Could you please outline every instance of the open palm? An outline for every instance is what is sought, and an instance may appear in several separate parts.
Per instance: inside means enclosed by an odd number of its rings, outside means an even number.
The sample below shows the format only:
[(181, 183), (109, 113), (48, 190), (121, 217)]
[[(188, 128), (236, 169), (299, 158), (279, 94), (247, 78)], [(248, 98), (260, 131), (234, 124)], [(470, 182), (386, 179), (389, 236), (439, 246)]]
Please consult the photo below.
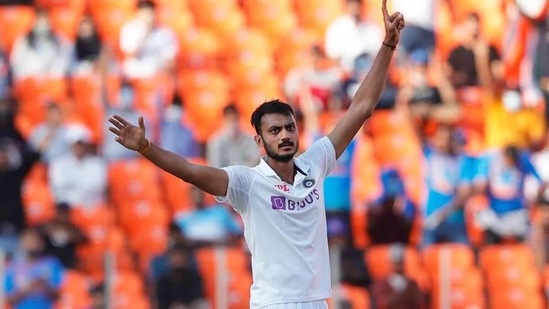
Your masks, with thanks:
[(114, 115), (109, 118), (109, 122), (114, 126), (109, 127), (109, 131), (110, 131), (116, 135), (115, 140), (122, 145), (127, 148), (131, 150), (138, 151), (143, 148), (144, 144), (146, 143), (145, 134), (145, 127), (143, 117), (139, 117), (138, 122), (138, 126), (133, 125), (126, 120), (122, 117), (118, 115)]

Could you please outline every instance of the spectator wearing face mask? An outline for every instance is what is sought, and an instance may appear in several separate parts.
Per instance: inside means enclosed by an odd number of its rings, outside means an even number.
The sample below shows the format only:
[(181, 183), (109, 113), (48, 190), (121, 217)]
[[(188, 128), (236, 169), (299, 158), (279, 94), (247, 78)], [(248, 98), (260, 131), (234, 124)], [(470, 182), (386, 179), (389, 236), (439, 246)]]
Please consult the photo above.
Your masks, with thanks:
[(72, 69), (72, 73), (77, 75), (82, 74), (88, 74), (95, 71), (99, 68), (100, 61), (103, 54), (103, 46), (92, 18), (86, 15), (79, 24), (74, 50), (74, 60)]
[(24, 231), (21, 240), (21, 254), (7, 265), (5, 280), (5, 290), (8, 304), (15, 309), (46, 309), (53, 308), (54, 303), (58, 296), (64, 270), (61, 263), (55, 258), (45, 254), (46, 244), (43, 235), (36, 229), (29, 229)]
[(412, 279), (406, 276), (404, 268), (405, 248), (400, 245), (393, 245), (390, 252), (392, 267), (392, 273), (385, 278), (374, 282), (372, 289), (372, 308), (385, 309), (419, 309), (424, 308), (423, 295), (417, 283)]
[(37, 9), (35, 22), (30, 32), (16, 40), (12, 51), (10, 61), (13, 77), (16, 81), (26, 78), (46, 77), (57, 78), (62, 78), (67, 74), (70, 66), (72, 50), (72, 46), (66, 42), (59, 36), (55, 34), (51, 28), (51, 23), (47, 11), (41, 9)]

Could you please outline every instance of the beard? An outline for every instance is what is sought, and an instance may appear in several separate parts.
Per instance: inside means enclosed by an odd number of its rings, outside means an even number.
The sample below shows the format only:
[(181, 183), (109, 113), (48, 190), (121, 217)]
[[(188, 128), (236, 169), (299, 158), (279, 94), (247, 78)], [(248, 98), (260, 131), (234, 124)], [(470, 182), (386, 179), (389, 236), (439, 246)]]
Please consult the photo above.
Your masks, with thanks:
[[(293, 159), (299, 148), (299, 141), (295, 142), (297, 143), (292, 143), (292, 147), (294, 147), (294, 148), (292, 152), (287, 154), (278, 154), (274, 148), (269, 145), (265, 144), (265, 149), (267, 156), (276, 161), (281, 162), (288, 162)], [(280, 145), (279, 148), (281, 148)]]

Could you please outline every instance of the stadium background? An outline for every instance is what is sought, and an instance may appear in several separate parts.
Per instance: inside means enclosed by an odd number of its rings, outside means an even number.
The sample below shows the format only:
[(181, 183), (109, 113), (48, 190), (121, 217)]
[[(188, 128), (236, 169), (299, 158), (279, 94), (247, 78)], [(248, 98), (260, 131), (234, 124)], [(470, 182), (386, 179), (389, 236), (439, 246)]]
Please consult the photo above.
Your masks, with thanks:
[[(285, 92), (284, 81), (291, 71), (302, 66), (309, 59), (313, 45), (323, 47), (327, 27), (344, 13), (345, 2), (338, 0), (155, 0), (158, 22), (175, 33), (178, 49), (173, 67), (148, 77), (124, 79), (119, 66), (126, 56), (120, 47), (120, 30), (136, 11), (136, 0), (39, 0), (34, 4), (48, 11), (54, 33), (73, 43), (81, 20), (86, 16), (91, 16), (105, 50), (106, 66), (86, 73), (60, 76), (34, 76), (12, 81), (5, 95), (16, 109), (16, 126), (25, 138), (44, 120), (48, 104), (54, 102), (61, 106), (67, 123), (85, 124), (99, 153), (109, 135), (105, 133), (107, 113), (119, 107), (121, 89), (129, 86), (133, 91), (132, 109), (147, 117), (151, 139), (160, 144), (165, 112), (177, 100), (184, 110), (176, 121), (190, 130), (197, 146), (195, 162), (206, 162), (204, 145), (221, 126), (224, 107), (231, 102), (238, 108), (243, 126), (249, 128), (248, 119), (255, 106), (268, 99), (282, 98), (296, 104)], [(128, 158), (108, 162), (108, 194), (105, 202), (91, 207), (72, 207), (71, 217), (91, 241), (78, 247), (78, 266), (65, 271), (58, 308), (85, 308), (90, 302), (90, 286), (107, 280), (113, 308), (149, 308), (153, 298), (150, 271), (151, 259), (167, 250), (171, 219), (178, 213), (192, 211), (190, 187), (156, 169), (140, 157), (124, 154)], [(549, 269), (545, 265), (545, 243), (543, 229), (547, 221), (543, 208), (531, 208), (533, 234), (522, 244), (485, 245), (482, 233), (473, 223), (473, 212), (486, 206), (485, 196), (474, 196), (466, 203), (467, 225), (471, 245), (443, 244), (420, 249), (422, 216), (416, 216), (413, 230), (406, 248), (406, 273), (415, 280), (429, 297), (434, 308), (547, 308), (545, 289), (549, 287)], [(366, 204), (383, 190), (379, 175), (386, 166), (393, 166), (402, 174), (411, 199), (421, 204), (425, 181), (419, 142), (414, 132), (416, 124), (393, 106), (378, 110), (357, 139), (353, 159), (350, 194), (353, 202), (349, 212), (353, 246), (360, 251), (369, 273), (375, 280), (390, 273), (389, 245), (372, 245), (367, 236)], [(430, 67), (430, 78), (437, 82), (441, 64), (459, 43), (460, 25), (472, 11), (480, 15), (483, 36), (500, 52), (505, 69), (504, 78), (508, 83), (521, 84), (528, 63), (532, 64), (535, 55), (527, 50), (537, 27), (530, 25), (530, 18), (545, 21), (547, 9), (513, 20), (506, 14), (515, 1), (498, 0), (466, 1), (437, 1), (435, 13), (435, 48)], [(247, 308), (251, 281), (247, 254), (243, 243), (222, 248), (206, 247), (193, 252), (204, 283), (205, 299), (215, 308)], [(466, 94), (457, 100), (463, 115), (456, 121), (467, 134), (467, 151), (476, 154), (499, 143), (487, 140), (487, 119), (495, 118), (483, 93), (489, 91), (478, 86), (468, 88), (470, 101)], [(37, 162), (26, 179), (22, 190), (26, 223), (30, 226), (42, 224), (54, 217), (57, 208), (48, 181), (47, 164)], [(4, 3), (0, 7), (0, 45), (7, 59), (16, 41), (33, 27), (35, 12), (33, 5)], [(523, 124), (514, 124), (520, 117), (503, 117), (500, 125), (515, 127), (545, 137), (544, 107), (543, 96), (527, 102), (531, 114)], [(334, 283), (338, 295), (358, 308), (366, 308), (371, 300), (366, 287), (346, 282)], [(314, 110), (322, 127), (328, 127), (344, 108), (345, 102), (333, 107), (328, 104)], [(382, 28), (379, 0), (362, 0), (363, 16)], [(406, 70), (396, 61), (391, 70), (391, 79), (396, 87), (406, 79)], [(314, 64), (322, 68), (338, 66), (337, 62), (323, 57)], [(334, 272), (339, 275), (341, 265), (334, 263)]]

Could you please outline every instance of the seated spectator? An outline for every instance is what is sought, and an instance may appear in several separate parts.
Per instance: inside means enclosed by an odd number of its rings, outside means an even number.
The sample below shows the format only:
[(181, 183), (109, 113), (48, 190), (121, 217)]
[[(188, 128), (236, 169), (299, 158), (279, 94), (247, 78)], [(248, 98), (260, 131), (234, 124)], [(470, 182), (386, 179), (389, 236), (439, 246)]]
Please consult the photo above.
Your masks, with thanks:
[(417, 283), (412, 279), (406, 276), (404, 272), (404, 267), (405, 249), (400, 245), (394, 245), (391, 249), (392, 272), (388, 277), (374, 282), (372, 288), (372, 308), (385, 309), (420, 309), (424, 307), (423, 295)]
[(449, 242), (468, 243), (467, 231), (466, 231), (463, 205), (471, 193), (471, 185), (475, 168), (475, 161), (463, 153), (462, 148), (464, 142), (453, 126), (440, 124), (435, 132), (430, 145), (425, 146), (425, 151), (427, 179), (427, 198), (425, 208), (423, 244), (427, 246), (434, 243), (443, 242)]
[(221, 129), (209, 139), (207, 144), (206, 159), (210, 165), (220, 168), (232, 165), (243, 165), (252, 167), (258, 164), (261, 154), (260, 149), (255, 142), (253, 136), (244, 131), (240, 123), (240, 118), (239, 113), (235, 105), (231, 104), (224, 108), (223, 113), (223, 125)]
[(44, 153), (42, 157), (42, 161), (48, 163), (54, 159), (65, 154), (70, 151), (70, 144), (68, 135), (69, 129), (69, 125), (65, 124), (62, 108), (57, 103), (52, 103), (47, 106), (45, 121), (37, 125), (33, 130), (29, 138), (29, 142), (34, 149), (45, 148)]
[(403, 182), (397, 171), (393, 169), (387, 169), (382, 172), (381, 179), (384, 191), (381, 197), (374, 203), (368, 207), (367, 231), (372, 244), (386, 244), (399, 243), (408, 244), (410, 235), (416, 215), (416, 207), (406, 195)]
[(11, 55), (11, 67), (14, 80), (20, 80), (25, 78), (44, 77), (61, 78), (65, 76), (68, 72), (70, 64), (72, 51), (72, 46), (52, 31), (49, 17), (47, 11), (37, 8), (35, 22), (30, 32), (15, 41)]
[[(446, 68), (447, 74), (452, 85), (458, 90), (463, 87), (479, 86), (484, 85), (483, 79), (492, 79), (497, 81), (502, 79), (502, 62), (496, 48), (485, 41), (480, 32), (480, 16), (475, 13), (471, 13), (464, 22), (463, 29), (461, 36), (461, 43), (451, 51), (448, 60), (448, 64)], [(487, 64), (490, 69), (486, 72), (477, 70), (477, 68), (485, 67)]]
[(0, 104), (0, 202), (0, 249), (4, 251), (10, 256), (14, 253), (17, 247), (19, 233), (25, 228), (25, 220), (23, 203), (22, 198), (22, 186), (25, 179), (35, 162), (39, 160), (40, 154), (30, 149), (14, 125), (13, 113), (7, 101), (1, 99)]
[(193, 247), (224, 245), (230, 245), (236, 242), (240, 237), (242, 233), (241, 228), (236, 220), (225, 206), (216, 203), (209, 205), (205, 205), (205, 192), (194, 186), (191, 189), (191, 195), (195, 210), (189, 213), (185, 214), (176, 215), (176, 222), (182, 231), (184, 236)]
[(74, 50), (74, 61), (72, 69), (72, 73), (77, 75), (82, 74), (87, 74), (97, 71), (103, 52), (103, 46), (92, 18), (87, 16), (82, 19), (79, 25)]
[(361, 54), (366, 53), (372, 56), (376, 54), (381, 45), (383, 39), (380, 27), (374, 22), (362, 16), (362, 0), (345, 0), (345, 14), (334, 21), (328, 26), (325, 36), (325, 50), (328, 57), (335, 60), (339, 61), (342, 68), (347, 72), (351, 71), (353, 66), (354, 60)]
[[(166, 108), (161, 120), (160, 131), (160, 147), (184, 157), (193, 158), (202, 156), (202, 150), (195, 138), (193, 134), (192, 129), (183, 122), (183, 116), (184, 110), (182, 106), (181, 98), (177, 95), (175, 95), (172, 104)], [(117, 148), (121, 148), (118, 145)]]
[(523, 241), (529, 230), (529, 213), (530, 203), (524, 198), (524, 182), (527, 175), (533, 176), (542, 184), (538, 189), (538, 196), (542, 195), (546, 186), (532, 164), (527, 154), (522, 152), (512, 145), (501, 150), (492, 152), (484, 156), (479, 165), (479, 173), (475, 184), (480, 192), (486, 193), (489, 199), (490, 209), (481, 214), (481, 224), (487, 228), (487, 243), (499, 243), (506, 239)]
[(73, 268), (77, 267), (77, 259), (76, 250), (78, 245), (85, 243), (87, 239), (84, 233), (75, 225), (71, 222), (70, 213), (70, 206), (66, 204), (59, 204), (56, 208), (56, 214), (54, 218), (40, 227), (41, 232), (45, 235), (48, 241), (48, 252), (57, 258), (62, 263), (65, 268)]
[(323, 110), (328, 109), (341, 101), (339, 90), (343, 75), (342, 69), (327, 60), (323, 51), (320, 47), (315, 45), (310, 50), (306, 57), (303, 58), (299, 65), (288, 72), (283, 82), (284, 93), (290, 101), (299, 105), (303, 104), (302, 100), (303, 92), (307, 92), (307, 94), (314, 102), (315, 109)]
[(54, 198), (57, 203), (66, 203), (73, 207), (93, 207), (104, 203), (106, 199), (107, 179), (107, 167), (104, 161), (90, 150), (90, 135), (88, 131), (80, 127), (71, 127), (69, 134), (69, 139), (71, 143), (71, 151), (63, 156), (61, 156), (52, 161), (49, 168), (49, 182)]
[[(179, 247), (188, 246), (181, 230), (176, 223), (170, 223), (169, 230), (167, 250), (163, 253), (154, 257), (151, 261), (150, 266), (150, 270), (149, 274), (152, 281), (155, 282), (162, 275), (169, 270), (169, 263), (168, 259), (170, 250), (175, 247)], [(195, 264), (194, 259), (192, 262), (194, 266)], [(191, 248), (187, 249), (191, 251)]]
[(7, 298), (7, 303), (15, 309), (23, 309), (27, 308), (38, 309), (46, 309), (53, 308), (54, 303), (58, 296), (64, 270), (61, 264), (56, 258), (45, 255), (46, 244), (43, 235), (36, 229), (29, 229), (24, 231), (21, 237), (21, 256), (19, 256), (7, 265), (5, 280), (5, 290)]
[(137, 7), (137, 13), (134, 18), (123, 26), (120, 33), (120, 46), (124, 59), (122, 65), (122, 71), (124, 76), (129, 79), (140, 78), (149, 78), (153, 77), (158, 73), (172, 71), (177, 53), (177, 40), (175, 34), (170, 29), (159, 26), (155, 13), (155, 5), (153, 1), (139, 0)]
[(156, 283), (156, 298), (159, 309), (185, 308), (188, 309), (202, 309), (207, 307), (204, 301), (204, 293), (201, 275), (196, 268), (192, 266), (190, 257), (186, 249), (176, 246), (170, 250), (168, 254), (169, 266), (169, 270), (160, 277)]

